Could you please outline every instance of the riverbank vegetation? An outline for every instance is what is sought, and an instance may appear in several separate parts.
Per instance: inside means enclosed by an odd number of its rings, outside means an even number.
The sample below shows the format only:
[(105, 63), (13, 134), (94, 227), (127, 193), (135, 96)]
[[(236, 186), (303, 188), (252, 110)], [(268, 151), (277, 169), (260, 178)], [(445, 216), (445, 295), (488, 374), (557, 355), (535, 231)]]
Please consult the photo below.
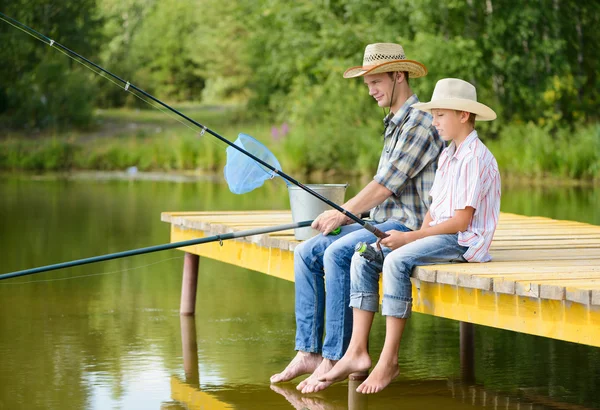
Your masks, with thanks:
[[(340, 76), (347, 67), (360, 64), (365, 44), (381, 41), (400, 42), (409, 58), (423, 62), (429, 69), (428, 76), (410, 82), (421, 99), (429, 99), (436, 81), (443, 77), (460, 77), (477, 85), (479, 99), (497, 110), (498, 121), (478, 126), (484, 140), (494, 152), (504, 173), (521, 177), (596, 180), (600, 178), (600, 127), (597, 107), (600, 85), (595, 56), (600, 53), (600, 4), (570, 0), (545, 0), (538, 4), (525, 3), (516, 8), (511, 0), (441, 2), (396, 0), (382, 8), (380, 1), (327, 0), (295, 3), (293, 7), (283, 0), (240, 1), (150, 0), (85, 0), (56, 5), (44, 0), (14, 0), (2, 10), (162, 99), (191, 110), (191, 117), (233, 140), (239, 131), (252, 134), (274, 151), (287, 172), (334, 172), (368, 175), (375, 169), (381, 148), (382, 112), (369, 97), (361, 80), (346, 80)], [(57, 52), (8, 25), (0, 23), (0, 52), (12, 60), (0, 68), (0, 170), (124, 169), (220, 171), (224, 164), (225, 146), (204, 137), (150, 108), (138, 99)]]

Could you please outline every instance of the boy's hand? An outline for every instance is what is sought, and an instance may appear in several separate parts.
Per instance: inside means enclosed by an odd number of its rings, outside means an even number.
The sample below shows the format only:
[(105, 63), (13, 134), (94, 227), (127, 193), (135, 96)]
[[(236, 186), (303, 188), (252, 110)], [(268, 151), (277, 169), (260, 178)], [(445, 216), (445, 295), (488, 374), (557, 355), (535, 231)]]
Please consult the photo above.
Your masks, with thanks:
[(328, 210), (319, 215), (313, 222), (311, 225), (312, 228), (318, 230), (324, 234), (322, 235), (328, 235), (332, 231), (338, 227), (347, 224), (351, 219), (336, 210)]
[(385, 246), (393, 250), (414, 241), (418, 239), (413, 231), (408, 232), (404, 232), (395, 230), (392, 230), (385, 232), (391, 236), (389, 236), (381, 240), (381, 245)]

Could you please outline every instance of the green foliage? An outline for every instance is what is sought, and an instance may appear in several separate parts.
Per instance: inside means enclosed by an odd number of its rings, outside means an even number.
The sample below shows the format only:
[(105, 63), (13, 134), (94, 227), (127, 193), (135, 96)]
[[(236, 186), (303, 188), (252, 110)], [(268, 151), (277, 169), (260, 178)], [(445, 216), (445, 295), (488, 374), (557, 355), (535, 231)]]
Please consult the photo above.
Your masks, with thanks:
[[(94, 75), (86, 72), (76, 63), (39, 41), (4, 22), (0, 22), (0, 53), (3, 57), (3, 64), (0, 64), (0, 129), (5, 128), (34, 129), (45, 128), (63, 129), (72, 126), (83, 126), (88, 124), (91, 118), (94, 89), (90, 79)], [(4, 14), (17, 19), (58, 42), (76, 50), (93, 59), (101, 42), (99, 32), (102, 22), (96, 14), (96, 0), (85, 0), (57, 3), (44, 0), (0, 0), (0, 9)]]
[(523, 175), (536, 178), (553, 177), (576, 179), (596, 179), (600, 177), (600, 125), (595, 125), (578, 128), (574, 130), (563, 130), (553, 131), (549, 126), (541, 127), (531, 123), (524, 125), (512, 125), (503, 129), (496, 140), (485, 142), (495, 155), (503, 174)]
[[(547, 0), (515, 6), (512, 0), (478, 1), (390, 0), (384, 7), (376, 0), (330, 0), (286, 2), (282, 0), (239, 1), (196, 0), (86, 0), (55, 5), (43, 0), (0, 0), (0, 9), (75, 50), (159, 98), (172, 102), (202, 99), (205, 104), (242, 103), (248, 109), (229, 114), (227, 127), (245, 123), (288, 124), (289, 134), (273, 145), (286, 169), (354, 172), (368, 174), (375, 168), (380, 151), (381, 114), (359, 79), (345, 80), (341, 75), (347, 67), (360, 64), (365, 44), (376, 42), (400, 42), (409, 58), (424, 62), (430, 71), (426, 77), (409, 81), (411, 86), (421, 99), (428, 100), (438, 79), (458, 76), (476, 85), (479, 99), (497, 110), (499, 120), (478, 127), (496, 148), (495, 152), (507, 170), (533, 175), (547, 174), (586, 178), (597, 174), (596, 158), (589, 146), (595, 146), (598, 97), (600, 86), (595, 57), (600, 53), (600, 3), (569, 0)], [(0, 25), (0, 51), (11, 63), (0, 65), (0, 127), (31, 129), (81, 127), (90, 123), (92, 106), (146, 106), (141, 100), (91, 73), (65, 57), (4, 23)], [(212, 148), (197, 153), (195, 144), (183, 139), (174, 143), (134, 147), (145, 152), (137, 158), (120, 146), (95, 153), (83, 167), (93, 164), (108, 170), (136, 162), (146, 169), (212, 168), (221, 162), (223, 154)], [(139, 111), (140, 121), (148, 114)]]
[(0, 169), (5, 170), (53, 171), (61, 171), (71, 169), (75, 163), (75, 159), (78, 154), (80, 147), (68, 140), (53, 139), (45, 140), (42, 145), (36, 141), (30, 140), (5, 140), (1, 142), (0, 165)]
[[(365, 86), (358, 82), (341, 83), (337, 75), (331, 73), (319, 87), (306, 87), (311, 79), (304, 77), (298, 78), (292, 85), (292, 89), (297, 91), (290, 94), (296, 97), (290, 99), (290, 114), (288, 119), (293, 124), (302, 124), (301, 128), (293, 125), (289, 134), (284, 140), (281, 160), (286, 166), (306, 172), (329, 170), (357, 173), (365, 173), (376, 168), (381, 148), (381, 136), (374, 132), (375, 129), (383, 130), (382, 113), (364, 90)], [(330, 95), (338, 96), (335, 104), (331, 104)], [(303, 89), (310, 90), (303, 93)]]

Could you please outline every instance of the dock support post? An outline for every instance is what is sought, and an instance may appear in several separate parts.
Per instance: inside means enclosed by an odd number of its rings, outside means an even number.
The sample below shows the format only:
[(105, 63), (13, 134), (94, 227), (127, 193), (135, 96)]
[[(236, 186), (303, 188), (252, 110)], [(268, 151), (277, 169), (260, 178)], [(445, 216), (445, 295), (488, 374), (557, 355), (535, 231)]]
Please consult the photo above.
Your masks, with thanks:
[(197, 340), (196, 333), (195, 318), (188, 315), (179, 316), (180, 318), (182, 345), (182, 349), (185, 375), (187, 383), (195, 387), (199, 387), (199, 366)]
[(195, 315), (195, 307), (197, 288), (198, 271), (199, 261), (199, 256), (191, 253), (186, 252), (184, 258), (183, 276), (180, 306), (180, 315)]
[(475, 379), (474, 358), (474, 326), (472, 323), (464, 322), (460, 322), (460, 357), (461, 377), (463, 382), (468, 383), (474, 383)]

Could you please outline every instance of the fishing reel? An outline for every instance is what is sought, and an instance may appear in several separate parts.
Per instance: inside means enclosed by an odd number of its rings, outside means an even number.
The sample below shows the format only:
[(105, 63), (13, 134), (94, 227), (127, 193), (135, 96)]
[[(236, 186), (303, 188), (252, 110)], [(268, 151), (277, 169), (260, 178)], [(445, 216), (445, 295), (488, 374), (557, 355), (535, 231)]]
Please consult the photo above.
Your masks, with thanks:
[(383, 264), (384, 256), (382, 251), (375, 248), (375, 247), (371, 246), (365, 242), (358, 242), (355, 247), (355, 252), (370, 262), (374, 262), (376, 263)]

